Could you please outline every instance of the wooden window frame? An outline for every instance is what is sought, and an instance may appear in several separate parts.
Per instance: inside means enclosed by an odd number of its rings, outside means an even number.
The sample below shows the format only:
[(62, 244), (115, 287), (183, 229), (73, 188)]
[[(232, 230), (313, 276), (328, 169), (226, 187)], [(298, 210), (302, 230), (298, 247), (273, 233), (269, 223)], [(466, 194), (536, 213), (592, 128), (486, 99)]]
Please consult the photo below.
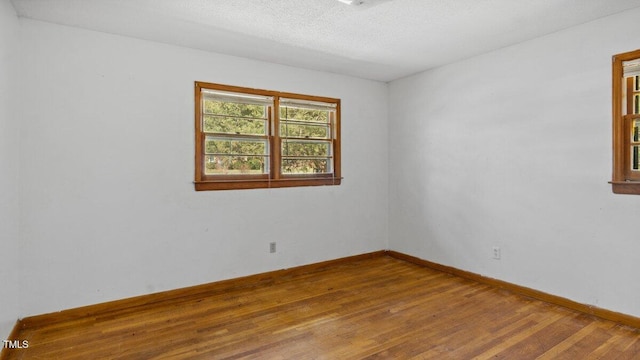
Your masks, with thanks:
[[(612, 124), (613, 132), (613, 172), (611, 181), (612, 191), (617, 194), (633, 194), (640, 195), (640, 173), (632, 171), (631, 166), (631, 124), (633, 119), (639, 119), (640, 115), (634, 113), (631, 99), (634, 93), (631, 79), (625, 80), (623, 69), (623, 63), (632, 60), (640, 59), (640, 49), (633, 51), (615, 55), (612, 59), (612, 114), (613, 120)], [(626, 108), (624, 105), (626, 101)]]
[[(271, 188), (307, 186), (340, 185), (342, 180), (341, 173), (340, 99), (250, 88), (195, 81), (195, 176), (194, 185), (196, 191)], [(233, 93), (273, 97), (273, 107), (269, 107), (267, 134), (269, 149), (269, 170), (267, 174), (249, 175), (215, 175), (205, 174), (205, 163), (204, 142), (206, 134), (203, 130), (202, 111), (202, 90), (214, 90)], [(284, 99), (335, 104), (335, 115), (331, 120), (331, 154), (333, 169), (333, 173), (311, 174), (282, 174), (281, 169), (281, 162), (282, 158), (280, 130), (280, 116), (279, 105), (280, 99)]]

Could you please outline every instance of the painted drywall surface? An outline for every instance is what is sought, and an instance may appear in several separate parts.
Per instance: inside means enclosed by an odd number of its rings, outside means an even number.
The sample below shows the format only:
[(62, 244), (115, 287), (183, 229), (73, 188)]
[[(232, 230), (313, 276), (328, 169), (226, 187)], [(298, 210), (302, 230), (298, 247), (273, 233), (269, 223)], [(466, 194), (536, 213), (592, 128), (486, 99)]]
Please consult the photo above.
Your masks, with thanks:
[[(640, 215), (640, 196), (613, 195), (607, 182), (611, 174), (611, 55), (638, 48), (637, 38), (625, 27), (640, 16), (640, 9), (623, 13), (390, 83), (390, 174), (397, 174), (390, 179), (390, 248), (422, 258), (537, 289), (585, 303), (640, 317), (640, 238), (638, 230)], [(492, 259), (492, 246), (501, 247), (501, 260)]]
[(19, 31), (20, 27), (17, 15), (9, 0), (0, 0), (0, 173), (0, 277), (2, 285), (0, 287), (0, 340), (6, 339), (19, 315), (19, 284), (26, 279), (17, 270), (20, 264), (19, 247), (19, 213), (18, 176), (19, 160), (18, 123), (14, 118), (14, 104), (17, 99), (14, 95), (19, 84), (15, 76), (19, 68)]
[[(24, 270), (30, 281), (24, 286), (23, 315), (30, 315), (295, 266), (387, 248), (387, 107), (387, 84), (276, 65), (22, 19), (24, 56), (24, 81), (29, 84), (22, 111), (22, 184), (24, 213), (22, 235), (25, 246)], [(193, 88), (195, 80), (282, 91), (342, 98), (342, 186), (207, 192), (193, 191)], [(269, 254), (269, 242), (277, 241), (277, 253)]]

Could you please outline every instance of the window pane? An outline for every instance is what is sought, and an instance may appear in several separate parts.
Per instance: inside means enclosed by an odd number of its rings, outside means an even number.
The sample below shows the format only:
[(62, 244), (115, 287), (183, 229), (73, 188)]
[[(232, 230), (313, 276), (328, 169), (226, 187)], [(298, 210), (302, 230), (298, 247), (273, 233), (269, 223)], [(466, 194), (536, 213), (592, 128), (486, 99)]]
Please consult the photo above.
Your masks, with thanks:
[(221, 115), (255, 118), (266, 118), (266, 110), (267, 106), (263, 105), (248, 104), (233, 102), (224, 102), (205, 99), (204, 102), (204, 106), (203, 110), (204, 114)]
[(640, 142), (640, 120), (635, 120), (633, 121), (632, 130), (632, 141), (635, 142)]
[(636, 94), (633, 98), (634, 100), (633, 109), (633, 113), (636, 114), (640, 114), (640, 94)]
[(267, 140), (237, 139), (231, 139), (211, 137), (206, 137), (205, 144), (205, 154), (236, 155), (267, 155)]
[(330, 163), (330, 159), (292, 159), (286, 158), (282, 160), (282, 173), (287, 174), (302, 174), (325, 173), (329, 173), (332, 171)]
[(249, 104), (238, 102), (227, 102), (209, 99), (205, 99), (203, 103), (203, 131), (208, 132), (257, 135), (265, 135), (267, 132), (267, 112), (268, 106), (259, 104)]
[(205, 155), (205, 175), (240, 175), (263, 174), (268, 173), (268, 158), (265, 156), (223, 156)]
[(330, 155), (330, 142), (314, 142), (310, 141), (306, 142), (298, 141), (283, 141), (282, 146), (282, 156), (290, 156), (297, 157), (306, 156), (325, 157)]
[(254, 94), (253, 91), (244, 92), (240, 92), (221, 90), (207, 88), (203, 88), (201, 91), (202, 98), (213, 101), (226, 102), (260, 105), (271, 105), (273, 102), (273, 96)]
[(288, 122), (283, 122), (280, 129), (282, 137), (288, 137), (311, 138), (322, 138), (324, 139), (329, 138), (330, 133), (328, 125), (316, 125), (296, 124)]
[(309, 108), (286, 106), (280, 106), (280, 115), (281, 121), (292, 120), (306, 122), (317, 122), (328, 123), (330, 119), (329, 114), (330, 111), (326, 110), (308, 109)]
[(204, 115), (203, 130), (205, 132), (209, 132), (233, 134), (260, 135), (265, 135), (267, 131), (267, 122), (263, 119), (253, 119), (233, 117), (229, 117), (210, 115)]
[(633, 148), (631, 150), (632, 154), (632, 170), (636, 171), (640, 171), (640, 146), (636, 145), (631, 147)]

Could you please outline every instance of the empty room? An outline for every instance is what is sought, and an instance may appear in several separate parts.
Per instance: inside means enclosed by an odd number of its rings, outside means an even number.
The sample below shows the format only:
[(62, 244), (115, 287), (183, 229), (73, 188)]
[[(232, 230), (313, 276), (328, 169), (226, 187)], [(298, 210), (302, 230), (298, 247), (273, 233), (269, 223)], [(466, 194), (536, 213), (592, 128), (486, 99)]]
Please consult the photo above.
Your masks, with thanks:
[(636, 359), (640, 357), (640, 45), (635, 27), (640, 17), (640, 0), (91, 0), (0, 0), (0, 359)]

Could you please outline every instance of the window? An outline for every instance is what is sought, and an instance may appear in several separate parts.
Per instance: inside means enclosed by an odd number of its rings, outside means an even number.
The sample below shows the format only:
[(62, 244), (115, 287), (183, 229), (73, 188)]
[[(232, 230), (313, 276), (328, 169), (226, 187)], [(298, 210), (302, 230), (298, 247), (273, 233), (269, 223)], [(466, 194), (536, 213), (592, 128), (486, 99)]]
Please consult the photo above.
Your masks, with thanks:
[(614, 193), (627, 194), (640, 194), (640, 50), (615, 55), (613, 59), (613, 177), (611, 182)]
[(312, 96), (207, 83), (195, 82), (195, 190), (214, 190), (329, 185), (339, 185), (341, 181), (340, 172), (340, 99)]

